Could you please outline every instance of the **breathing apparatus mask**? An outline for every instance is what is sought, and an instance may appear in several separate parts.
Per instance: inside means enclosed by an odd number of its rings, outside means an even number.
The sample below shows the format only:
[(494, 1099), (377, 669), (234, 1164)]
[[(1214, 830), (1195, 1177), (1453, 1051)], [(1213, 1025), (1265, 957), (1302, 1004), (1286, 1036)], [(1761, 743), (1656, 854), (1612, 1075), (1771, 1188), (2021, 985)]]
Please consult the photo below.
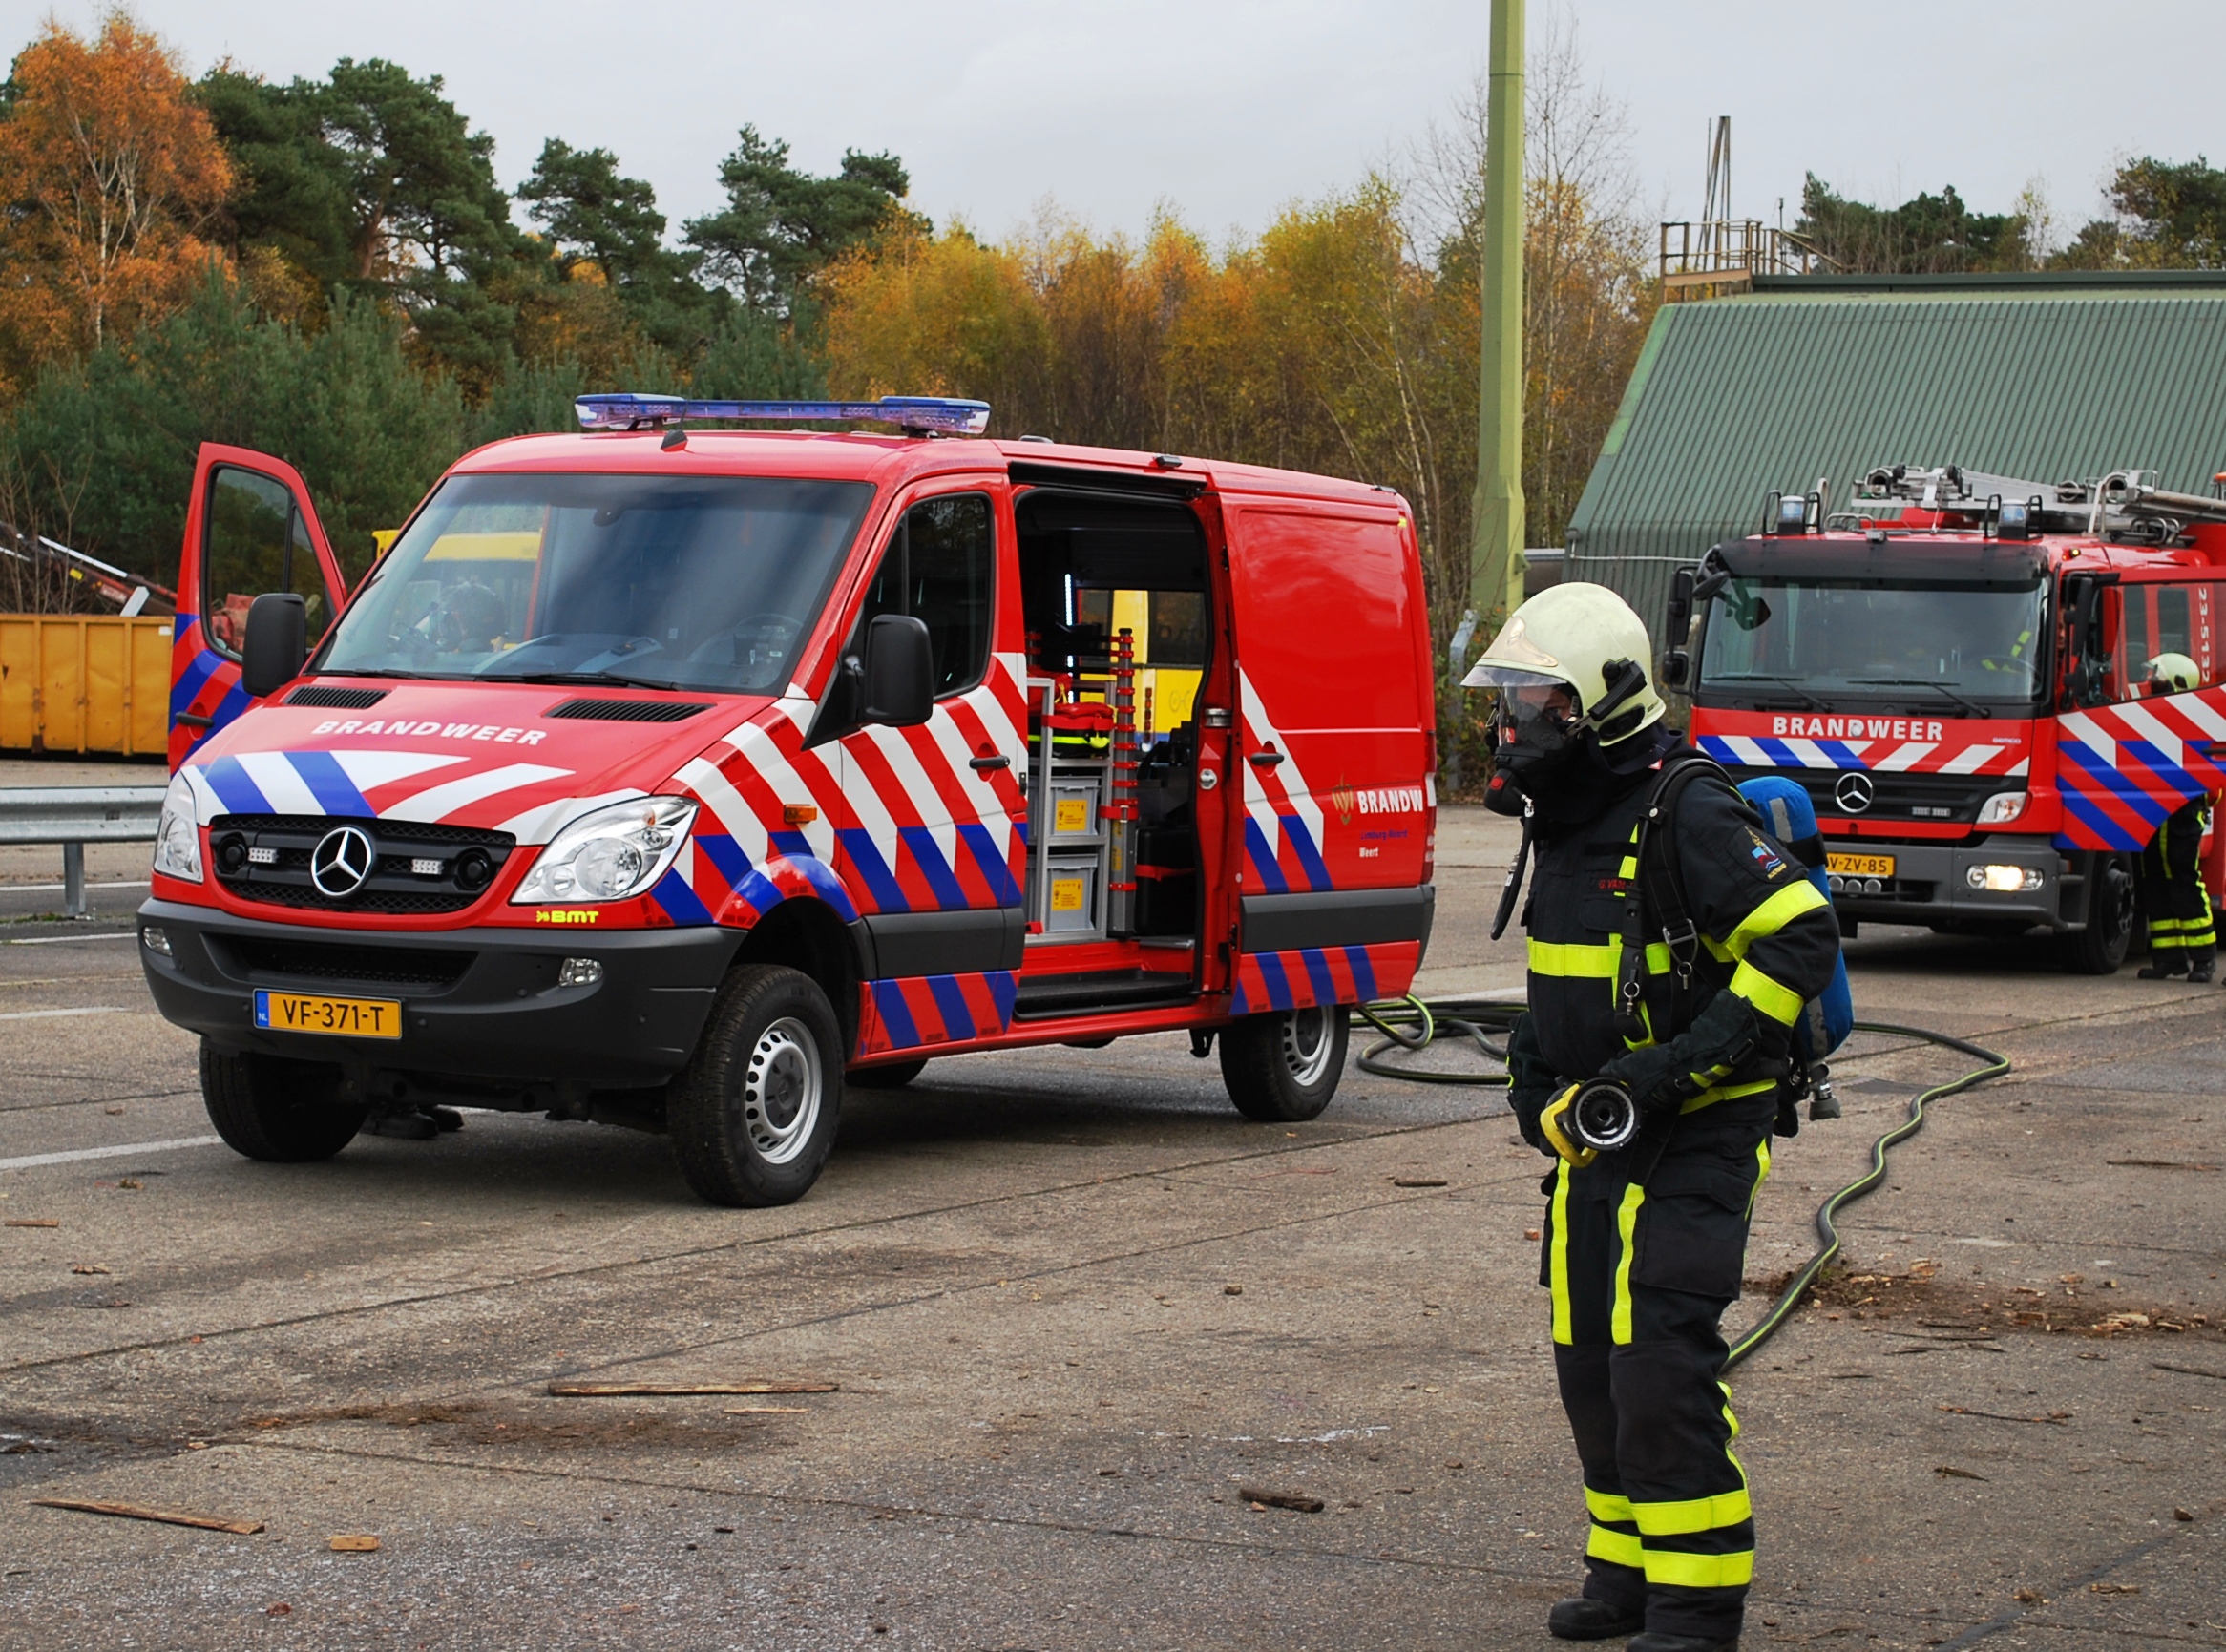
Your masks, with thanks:
[(1595, 707), (1582, 707), (1575, 688), (1559, 677), (1491, 662), (1481, 663), (1467, 680), (1498, 691), (1492, 718), (1495, 770), (1486, 804), (1501, 813), (1521, 814), (1526, 798), (1545, 812), (1557, 814), (1571, 806), (1588, 814), (1598, 791), (1622, 780), (1602, 749), (1602, 742), (1628, 734), (1644, 712), (1629, 704), (1647, 686), (1646, 669), (1635, 660), (1617, 659), (1604, 665), (1605, 691)]

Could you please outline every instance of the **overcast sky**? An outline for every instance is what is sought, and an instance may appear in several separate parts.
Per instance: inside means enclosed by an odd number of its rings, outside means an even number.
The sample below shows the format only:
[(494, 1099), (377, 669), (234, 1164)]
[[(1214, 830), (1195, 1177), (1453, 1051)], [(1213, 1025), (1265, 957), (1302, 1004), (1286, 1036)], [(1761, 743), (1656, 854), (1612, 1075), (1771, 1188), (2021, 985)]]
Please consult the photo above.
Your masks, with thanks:
[[(1261, 228), (1282, 205), (1347, 186), (1450, 112), (1483, 65), (1489, 0), (971, 0), (948, 5), (682, 0), (139, 0), (132, 10), (179, 51), (194, 74), (224, 56), (274, 79), (324, 73), (339, 56), (392, 58), (419, 75), (438, 73), (472, 125), (495, 136), (498, 176), (514, 187), (549, 136), (615, 151), (627, 174), (649, 178), (673, 224), (720, 203), (715, 169), (744, 121), (788, 141), (800, 165), (831, 170), (846, 147), (896, 152), (911, 169), (915, 206), (996, 236), (1025, 220), (1045, 197), (1101, 230), (1139, 231), (1161, 201), (1213, 237)], [(1531, 0), (1534, 47), (1555, 8), (1572, 15), (1586, 69), (1627, 109), (1645, 214), (1698, 215), (1709, 117), (1734, 116), (1734, 206), (1741, 216), (1793, 219), (1806, 170), (1857, 198), (1896, 200), (1952, 181), (1976, 209), (2006, 210), (2029, 179), (2044, 179), (2065, 233), (2094, 212), (2112, 160), (2132, 154), (2226, 161), (2226, 103), (2215, 92), (2226, 47), (2223, 0)], [(0, 0), (0, 39), (14, 52), (48, 13), (84, 30), (106, 9), (89, 0)]]

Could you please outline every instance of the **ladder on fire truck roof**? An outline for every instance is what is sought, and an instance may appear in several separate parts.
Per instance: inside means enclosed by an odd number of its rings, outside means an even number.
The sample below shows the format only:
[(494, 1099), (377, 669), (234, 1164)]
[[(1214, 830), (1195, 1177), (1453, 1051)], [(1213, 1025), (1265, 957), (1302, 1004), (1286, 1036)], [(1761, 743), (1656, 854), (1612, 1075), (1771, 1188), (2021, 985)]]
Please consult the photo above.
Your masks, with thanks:
[(1849, 510), (1825, 514), (1823, 499), (1817, 497), (1816, 518), (1826, 527), (1858, 531), (1875, 524), (1880, 510), (1911, 508), (1964, 519), (1966, 526), (1983, 528), (2002, 523), (2004, 508), (2024, 508), (2026, 531), (2080, 533), (2136, 542), (2170, 543), (2192, 522), (2226, 523), (2226, 497), (2206, 497), (2160, 489), (2155, 471), (2128, 468), (2113, 471), (2098, 479), (2040, 483), (1955, 465), (1929, 467), (1903, 464), (1875, 468), (1855, 487)]

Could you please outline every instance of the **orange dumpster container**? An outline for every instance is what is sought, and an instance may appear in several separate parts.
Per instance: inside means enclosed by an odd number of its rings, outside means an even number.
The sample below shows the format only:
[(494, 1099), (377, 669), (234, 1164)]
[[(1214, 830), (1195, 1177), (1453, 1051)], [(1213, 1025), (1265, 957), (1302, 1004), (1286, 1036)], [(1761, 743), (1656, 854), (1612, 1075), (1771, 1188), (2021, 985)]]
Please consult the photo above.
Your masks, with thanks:
[(156, 757), (167, 751), (173, 617), (0, 614), (0, 750)]

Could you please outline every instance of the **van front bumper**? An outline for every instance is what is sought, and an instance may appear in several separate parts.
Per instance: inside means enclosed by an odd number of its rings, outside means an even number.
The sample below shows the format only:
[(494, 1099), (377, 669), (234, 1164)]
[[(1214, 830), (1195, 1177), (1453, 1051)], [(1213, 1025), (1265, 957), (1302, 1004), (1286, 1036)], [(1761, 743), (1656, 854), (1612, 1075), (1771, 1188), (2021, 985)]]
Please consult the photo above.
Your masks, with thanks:
[[(1949, 845), (1859, 839), (1826, 839), (1828, 851), (1893, 855), (1895, 870), (1877, 895), (1843, 888), (1833, 894), (1836, 910), (1849, 918), (1887, 924), (1930, 925), (1976, 922), (2063, 928), (2082, 925), (2085, 918), (2085, 881), (2068, 871), (2065, 858), (2047, 838), (1995, 837), (1974, 845)], [(2014, 866), (2039, 874), (2039, 886), (2030, 889), (2001, 890), (1971, 887), (1973, 868)]]
[[(500, 927), (415, 932), (330, 930), (244, 918), (196, 906), (149, 899), (139, 910), (139, 956), (156, 1004), (166, 1018), (226, 1047), (368, 1070), (465, 1078), (494, 1086), (629, 1089), (660, 1085), (681, 1068), (694, 1050), (720, 983), (744, 936), (738, 931), (714, 927), (558, 934)], [(399, 1001), (402, 1036), (388, 1039), (270, 1031), (255, 1025), (255, 989)], [(566, 958), (591, 958), (603, 967), (594, 985), (559, 986), (559, 968)], [(144, 943), (148, 929), (160, 930), (170, 948), (166, 957)]]

